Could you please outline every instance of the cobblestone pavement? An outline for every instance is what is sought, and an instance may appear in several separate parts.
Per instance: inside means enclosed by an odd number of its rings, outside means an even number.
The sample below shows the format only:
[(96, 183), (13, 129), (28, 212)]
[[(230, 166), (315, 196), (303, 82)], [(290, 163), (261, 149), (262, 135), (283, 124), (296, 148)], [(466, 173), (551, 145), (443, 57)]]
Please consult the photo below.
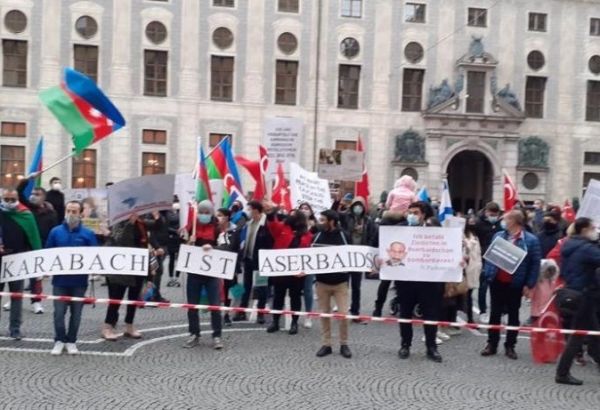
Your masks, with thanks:
[[(202, 346), (192, 349), (180, 348), (187, 334), (185, 311), (147, 308), (139, 311), (135, 322), (145, 332), (143, 341), (120, 340), (112, 343), (99, 340), (99, 330), (107, 306), (85, 307), (80, 339), (81, 356), (49, 356), (53, 334), (50, 302), (45, 302), (45, 315), (33, 315), (26, 301), (23, 317), (25, 339), (19, 342), (0, 338), (0, 408), (5, 409), (244, 409), (521, 409), (600, 409), (600, 372), (592, 365), (574, 368), (574, 374), (586, 381), (583, 387), (560, 386), (553, 383), (554, 365), (539, 366), (532, 363), (527, 339), (521, 338), (517, 349), (519, 361), (510, 361), (502, 355), (485, 359), (477, 355), (485, 342), (485, 336), (466, 331), (439, 346), (445, 362), (437, 365), (425, 359), (421, 328), (416, 330), (411, 358), (405, 361), (398, 360), (399, 336), (397, 326), (383, 324), (351, 325), (350, 344), (354, 357), (348, 361), (337, 354), (321, 359), (314, 356), (320, 346), (318, 325), (309, 330), (302, 328), (297, 336), (291, 336), (284, 332), (269, 336), (263, 327), (249, 323), (236, 324), (224, 334), (225, 350), (212, 351), (208, 331), (202, 338)], [(377, 282), (363, 282), (363, 313), (370, 313)], [(183, 288), (165, 288), (167, 297), (175, 301), (183, 301)], [(7, 328), (8, 313), (3, 311), (0, 327)], [(96, 287), (97, 296), (105, 297), (107, 289)], [(203, 316), (204, 330), (208, 316)]]

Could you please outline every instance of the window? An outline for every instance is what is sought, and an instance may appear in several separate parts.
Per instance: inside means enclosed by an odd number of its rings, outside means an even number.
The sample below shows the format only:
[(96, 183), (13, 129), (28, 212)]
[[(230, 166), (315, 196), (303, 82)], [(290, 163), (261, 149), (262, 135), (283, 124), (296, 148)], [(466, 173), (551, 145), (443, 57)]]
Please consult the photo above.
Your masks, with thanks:
[(528, 65), (532, 70), (536, 71), (542, 69), (545, 64), (545, 59), (544, 55), (540, 51), (534, 50), (529, 53), (527, 57), (527, 61)]
[(167, 30), (164, 24), (158, 21), (152, 21), (146, 26), (145, 33), (148, 40), (155, 44), (160, 44), (164, 42), (167, 36)]
[(276, 63), (276, 89), (275, 104), (296, 105), (297, 76), (298, 70), (298, 61), (290, 61), (278, 60)]
[(296, 37), (292, 33), (286, 32), (280, 35), (278, 39), (278, 46), (281, 52), (288, 55), (292, 54), (296, 51), (298, 43)]
[(232, 32), (228, 28), (224, 27), (218, 27), (213, 33), (212, 39), (214, 44), (221, 49), (226, 49), (230, 47), (233, 43), (234, 38)]
[(162, 153), (156, 153), (142, 152), (142, 175), (165, 174), (166, 166), (165, 168), (166, 158), (166, 154)]
[(426, 5), (421, 3), (405, 3), (405, 11), (404, 16), (406, 22), (419, 23), (425, 23), (426, 19)]
[(211, 99), (218, 101), (232, 101), (234, 63), (234, 57), (211, 56)]
[(24, 31), (27, 25), (27, 19), (26, 15), (22, 12), (18, 10), (11, 10), (5, 15), (4, 22), (6, 28), (11, 32), (15, 34), (20, 33)]
[(468, 25), (476, 27), (487, 27), (487, 10), (480, 8), (468, 8)]
[(593, 36), (600, 36), (600, 18), (591, 18), (590, 21), (590, 35)]
[(10, 87), (26, 87), (27, 83), (27, 41), (13, 40), (2, 40), (3, 50), (3, 85)]
[(483, 113), (484, 109), (485, 83), (485, 72), (469, 71), (467, 77), (467, 98), (466, 111), (470, 113)]
[(359, 84), (360, 78), (361, 66), (357, 65), (339, 65), (338, 102), (338, 108), (351, 108), (355, 109), (358, 108)]
[(96, 167), (97, 163), (96, 150), (92, 149), (86, 149), (79, 156), (73, 157), (72, 164), (72, 188), (96, 188)]
[(403, 75), (402, 104), (402, 111), (413, 112), (421, 111), (422, 101), (422, 88), (425, 71), (417, 69), (404, 69)]
[(213, 6), (224, 7), (234, 7), (235, 5), (235, 0), (213, 0)]
[(74, 68), (78, 71), (84, 74), (90, 78), (95, 82), (97, 82), (98, 70), (98, 46), (79, 45), (75, 44), (74, 47)]
[(584, 164), (587, 165), (600, 165), (600, 152), (585, 152), (584, 155)]
[(25, 147), (19, 146), (2, 145), (0, 148), (0, 186), (4, 187), (11, 186), (16, 186), (19, 180), (24, 176), (25, 170)]
[(587, 87), (586, 117), (586, 121), (600, 121), (600, 81), (589, 80)]
[(362, 18), (362, 0), (342, 0), (341, 9), (341, 16), (345, 17)]
[(75, 24), (75, 28), (79, 35), (86, 39), (92, 38), (97, 32), (98, 26), (96, 20), (89, 16), (83, 16), (78, 18)]
[(144, 50), (144, 65), (145, 69), (144, 74), (144, 95), (151, 96), (167, 96), (167, 73), (168, 51)]
[(355, 38), (347, 37), (340, 43), (340, 50), (341, 54), (348, 58), (352, 58), (358, 55), (360, 48), (359, 42)]
[(222, 140), (229, 136), (229, 134), (215, 133), (210, 133), (209, 136), (209, 148), (213, 148), (217, 146)]
[(591, 72), (596, 75), (600, 74), (600, 55), (593, 55), (589, 60), (588, 65), (590, 72)]
[(0, 135), (7, 137), (26, 137), (26, 124), (19, 122), (1, 122), (1, 130)]
[(541, 13), (529, 13), (529, 31), (547, 32), (547, 14)]
[(281, 12), (298, 13), (299, 11), (299, 0), (278, 0), (278, 11)]
[(529, 172), (524, 175), (522, 179), (522, 183), (525, 188), (529, 190), (533, 190), (536, 189), (539, 185), (539, 179), (538, 175), (532, 172)]
[[(335, 150), (357, 150), (357, 142), (349, 140), (335, 140)], [(350, 193), (354, 194), (355, 182), (349, 181), (339, 181), (339, 191), (343, 197), (346, 193)]]
[(142, 133), (142, 142), (145, 144), (158, 144), (165, 145), (166, 143), (167, 135), (166, 131), (162, 130), (158, 130), (144, 129)]
[(422, 46), (416, 42), (409, 42), (405, 48), (404, 52), (406, 59), (410, 62), (414, 64), (419, 63), (422, 59), (424, 55), (424, 51)]
[(534, 118), (543, 118), (544, 106), (544, 99), (546, 79), (545, 77), (536, 77), (528, 76), (526, 81), (525, 104), (525, 109), (527, 117)]

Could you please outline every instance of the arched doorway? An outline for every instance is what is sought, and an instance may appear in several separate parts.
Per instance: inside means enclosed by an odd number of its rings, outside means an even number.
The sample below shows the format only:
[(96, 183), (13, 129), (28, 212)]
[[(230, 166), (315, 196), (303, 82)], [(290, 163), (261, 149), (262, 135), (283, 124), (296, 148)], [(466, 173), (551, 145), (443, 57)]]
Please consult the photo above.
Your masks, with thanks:
[(455, 155), (450, 162), (447, 169), (449, 189), (454, 210), (466, 213), (471, 209), (476, 212), (484, 207), (486, 203), (492, 200), (493, 196), (493, 168), (489, 159), (482, 153), (478, 151), (466, 150)]

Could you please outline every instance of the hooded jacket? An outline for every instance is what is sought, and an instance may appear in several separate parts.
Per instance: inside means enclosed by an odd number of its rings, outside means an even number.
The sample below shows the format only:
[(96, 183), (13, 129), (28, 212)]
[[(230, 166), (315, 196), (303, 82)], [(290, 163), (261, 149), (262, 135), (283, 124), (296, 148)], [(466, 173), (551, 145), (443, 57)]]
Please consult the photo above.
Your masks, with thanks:
[(418, 198), (416, 194), (416, 183), (413, 178), (407, 175), (404, 175), (395, 182), (394, 188), (388, 195), (386, 201), (386, 208), (392, 211), (405, 213), (411, 203), (418, 201)]
[(600, 247), (586, 238), (579, 236), (573, 236), (564, 243), (561, 250), (561, 257), (560, 276), (565, 282), (567, 288), (583, 291), (585, 289), (596, 288), (600, 287), (599, 279), (596, 273), (596, 269), (600, 267)]
[[(345, 231), (348, 237), (350, 238), (353, 245), (368, 245), (372, 242), (373, 238), (377, 233), (375, 224), (371, 216), (369, 216), (366, 210), (366, 203), (365, 199), (359, 196), (351, 204), (349, 212), (342, 215), (340, 215), (342, 227)], [(358, 216), (354, 215), (353, 208), (356, 205), (361, 205), (364, 211)], [(355, 241), (355, 229), (362, 229), (360, 232), (360, 241)]]

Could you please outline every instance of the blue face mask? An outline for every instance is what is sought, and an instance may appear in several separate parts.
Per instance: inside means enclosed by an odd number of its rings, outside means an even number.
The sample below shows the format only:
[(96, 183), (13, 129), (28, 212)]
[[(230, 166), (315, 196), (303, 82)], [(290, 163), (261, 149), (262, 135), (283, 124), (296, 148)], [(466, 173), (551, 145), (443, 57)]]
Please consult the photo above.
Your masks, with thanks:
[(201, 224), (208, 224), (210, 223), (212, 219), (212, 215), (208, 214), (199, 214), (198, 216), (198, 220), (200, 223)]
[(416, 226), (420, 225), (420, 221), (418, 216), (413, 214), (409, 214), (407, 217), (407, 221), (409, 226)]

